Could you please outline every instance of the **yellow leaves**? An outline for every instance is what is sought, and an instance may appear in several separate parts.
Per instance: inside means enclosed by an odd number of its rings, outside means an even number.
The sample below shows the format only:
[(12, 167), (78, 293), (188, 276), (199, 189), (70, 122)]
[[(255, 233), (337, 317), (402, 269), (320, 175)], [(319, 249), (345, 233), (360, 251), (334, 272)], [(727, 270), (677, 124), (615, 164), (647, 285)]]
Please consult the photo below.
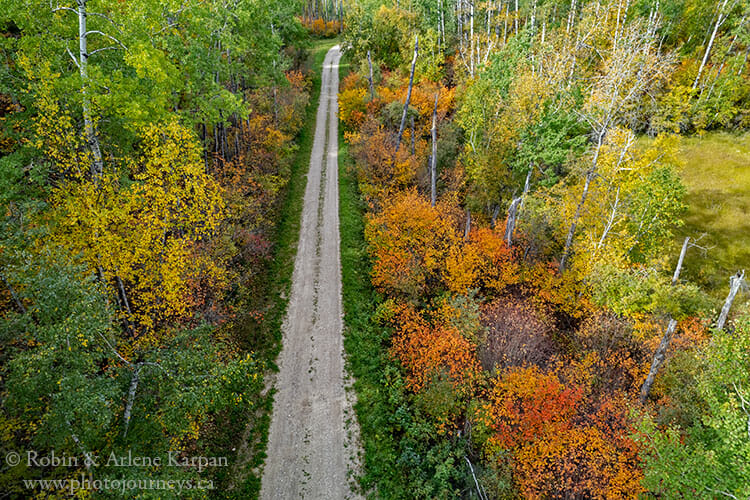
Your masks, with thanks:
[(167, 66), (163, 51), (154, 49), (150, 44), (144, 43), (130, 44), (128, 51), (124, 51), (124, 61), (135, 70), (137, 75), (141, 78), (147, 78), (153, 81), (154, 85), (163, 85), (167, 83), (170, 77), (165, 70)]
[[(224, 279), (224, 271), (203, 254), (195, 250), (198, 243), (215, 233), (223, 215), (224, 206), (221, 189), (204, 171), (198, 143), (190, 131), (174, 121), (168, 123), (148, 125), (142, 132), (143, 154), (129, 163), (133, 182), (124, 187), (113, 172), (103, 174), (98, 182), (77, 178), (62, 183), (51, 198), (57, 221), (54, 241), (83, 256), (92, 270), (101, 272), (118, 300), (123, 318), (141, 334), (152, 332), (168, 321), (189, 318), (193, 303), (189, 293), (192, 280), (207, 279), (220, 286)], [(156, 336), (145, 335), (142, 342), (156, 341)]]
[(613, 265), (619, 268), (627, 267), (633, 259), (633, 249), (652, 234), (662, 238), (664, 229), (676, 221), (668, 219), (678, 208), (679, 194), (667, 180), (655, 182), (653, 177), (659, 169), (671, 168), (678, 164), (677, 154), (678, 140), (675, 136), (660, 135), (649, 147), (641, 148), (635, 135), (630, 129), (614, 128), (608, 132), (598, 153), (592, 152), (593, 158), (585, 158), (582, 165), (584, 173), (578, 176), (575, 184), (561, 189), (560, 195), (562, 204), (554, 209), (561, 211), (563, 218), (562, 231), (567, 231), (579, 205), (586, 183), (586, 170), (596, 167), (596, 172), (591, 178), (585, 203), (580, 217), (574, 256), (570, 267), (579, 278), (584, 278), (603, 264)]
[(366, 109), (365, 98), (367, 91), (364, 87), (355, 87), (342, 91), (339, 95), (339, 117), (346, 130), (357, 130), (365, 118)]

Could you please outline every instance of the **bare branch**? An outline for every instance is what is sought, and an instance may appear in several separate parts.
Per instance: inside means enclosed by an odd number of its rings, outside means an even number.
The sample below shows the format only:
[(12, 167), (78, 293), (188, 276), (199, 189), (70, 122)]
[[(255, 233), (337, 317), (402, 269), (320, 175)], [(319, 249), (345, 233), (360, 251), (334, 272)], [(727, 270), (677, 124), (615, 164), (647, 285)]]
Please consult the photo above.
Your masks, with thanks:
[(88, 54), (89, 57), (99, 52), (107, 50), (116, 50), (122, 48), (114, 45), (113, 46), (109, 46), (97, 49), (96, 49)]
[(77, 14), (77, 11), (74, 9), (67, 7), (61, 7), (57, 6), (59, 7), (53, 8), (51, 9), (53, 13), (55, 13), (61, 11), (69, 11)]
[(66, 47), (66, 50), (68, 54), (71, 58), (76, 66), (80, 71), (80, 65), (77, 59), (68, 47)]
[(116, 38), (111, 36), (111, 35), (105, 33), (98, 30), (90, 30), (86, 32), (85, 32), (84, 36), (92, 35), (93, 34), (97, 34), (105, 37), (108, 38), (116, 43), (121, 46), (124, 50), (128, 50), (126, 46)]
[(118, 32), (122, 33), (121, 26), (121, 25), (110, 18), (104, 14), (100, 13), (92, 12), (87, 12), (88, 17), (89, 16), (96, 16), (104, 19), (108, 21), (118, 30)]

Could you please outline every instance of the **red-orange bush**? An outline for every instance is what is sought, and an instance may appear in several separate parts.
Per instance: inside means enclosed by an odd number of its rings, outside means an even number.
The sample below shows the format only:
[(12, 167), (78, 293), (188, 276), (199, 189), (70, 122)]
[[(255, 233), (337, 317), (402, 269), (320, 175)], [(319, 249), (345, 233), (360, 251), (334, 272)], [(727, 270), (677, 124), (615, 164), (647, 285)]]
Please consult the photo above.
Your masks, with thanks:
[(520, 266), (513, 260), (512, 251), (506, 245), (500, 233), (488, 228), (478, 228), (471, 231), (469, 240), (452, 248), (446, 263), (445, 279), (450, 291), (457, 293), (466, 293), (468, 289), (475, 288), (494, 294), (502, 293), (507, 286), (518, 283), (520, 279)]
[(587, 388), (574, 382), (564, 383), (554, 373), (543, 373), (536, 367), (512, 369), (496, 379), (489, 393), (489, 400), (478, 412), (479, 421), (493, 432), (483, 447), (485, 454), (490, 460), (501, 450), (511, 451), (513, 475), (524, 498), (635, 498), (642, 490), (640, 486), (641, 473), (639, 468), (636, 445), (629, 437), (631, 431), (628, 420), (627, 408), (620, 397), (607, 402), (592, 410), (587, 406)]
[(397, 331), (393, 340), (392, 353), (399, 359), (407, 374), (407, 386), (414, 391), (420, 391), (437, 376), (443, 374), (448, 376), (455, 389), (466, 394), (474, 385), (480, 372), (475, 346), (456, 329), (449, 325), (431, 324), (410, 306), (397, 306), (393, 320)]

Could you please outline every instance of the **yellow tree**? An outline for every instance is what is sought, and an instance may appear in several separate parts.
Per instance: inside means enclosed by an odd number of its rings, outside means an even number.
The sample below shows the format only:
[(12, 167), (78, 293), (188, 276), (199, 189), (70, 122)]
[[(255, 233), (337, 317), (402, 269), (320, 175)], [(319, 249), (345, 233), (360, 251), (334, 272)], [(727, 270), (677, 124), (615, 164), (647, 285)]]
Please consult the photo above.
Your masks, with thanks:
[(81, 255), (91, 268), (114, 289), (123, 319), (132, 335), (138, 337), (156, 330), (167, 322), (188, 318), (192, 309), (195, 288), (201, 283), (222, 284), (224, 272), (220, 263), (213, 262), (210, 256), (195, 251), (198, 244), (215, 234), (224, 209), (222, 194), (217, 184), (205, 173), (198, 143), (192, 133), (174, 120), (160, 125), (148, 125), (142, 131), (142, 155), (126, 163), (127, 167), (120, 173), (124, 182), (115, 174), (103, 174), (98, 183), (74, 174), (54, 191), (52, 201), (56, 222), (53, 237), (55, 242)]
[(601, 147), (597, 164), (597, 175), (589, 181), (581, 179), (564, 194), (565, 202), (563, 212), (570, 218), (578, 207), (574, 203), (588, 186), (588, 199), (587, 210), (580, 214), (577, 250), (571, 261), (577, 275), (584, 276), (599, 265), (614, 264), (621, 267), (648, 257), (671, 236), (671, 228), (679, 223), (679, 216), (683, 209), (682, 198), (684, 191), (673, 168), (680, 163), (677, 157), (677, 138), (672, 136), (661, 136), (647, 147), (638, 147), (634, 132), (621, 128), (615, 128), (610, 131)]

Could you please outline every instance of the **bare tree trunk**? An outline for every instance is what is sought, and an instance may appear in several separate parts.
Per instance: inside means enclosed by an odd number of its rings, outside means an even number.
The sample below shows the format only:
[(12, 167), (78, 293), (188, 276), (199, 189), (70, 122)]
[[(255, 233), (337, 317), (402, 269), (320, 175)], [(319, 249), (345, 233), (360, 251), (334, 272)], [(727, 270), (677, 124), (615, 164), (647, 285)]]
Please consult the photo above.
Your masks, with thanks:
[(677, 324), (676, 320), (670, 318), (668, 326), (655, 353), (649, 373), (644, 383), (641, 388), (640, 395), (640, 400), (641, 404), (645, 404), (656, 376), (659, 370), (664, 362), (671, 339)]
[(20, 313), (25, 314), (27, 311), (14, 289), (9, 282), (5, 279), (4, 275), (0, 274), (0, 279), (5, 285), (11, 295), (14, 302)]
[(574, 22), (575, 15), (576, 9), (576, 0), (571, 0), (571, 5), (568, 17), (566, 29), (566, 33), (568, 33), (569, 34)]
[(684, 241), (678, 261), (671, 283), (672, 287), (678, 283), (679, 278), (682, 268), (684, 260), (690, 241), (690, 237), (686, 237)]
[(66, 419), (66, 425), (67, 425), (71, 435), (71, 437), (74, 442), (78, 447), (84, 456), (85, 457), (84, 464), (87, 470), (89, 470), (92, 463), (96, 463), (95, 462), (90, 453), (84, 448), (83, 444), (75, 433), (73, 429), (72, 425), (69, 420)]
[(128, 323), (132, 317), (132, 313), (123, 283), (119, 276), (115, 276), (122, 299), (124, 307), (128, 315)]
[(467, 240), (469, 236), (471, 228), (471, 214), (470, 209), (466, 208), (466, 220), (464, 234), (464, 240)]
[(475, 72), (475, 55), (474, 46), (475, 42), (474, 31), (474, 2), (475, 1), (471, 0), (470, 5), (470, 43), (469, 47), (470, 53), (470, 74), (473, 79)]
[(504, 237), (505, 242), (508, 247), (512, 247), (512, 239), (515, 227), (518, 210), (522, 197), (518, 197), (513, 199), (509, 207), (508, 212)]
[(404, 131), (408, 109), (412, 92), (415, 67), (418, 54), (418, 36), (415, 36), (415, 41), (414, 52), (412, 61), (407, 94), (404, 106), (397, 139), (395, 151), (398, 152)]
[(738, 271), (734, 276), (730, 277), (730, 291), (721, 310), (716, 326), (717, 330), (721, 330), (723, 329), (729, 314), (732, 305), (736, 295), (741, 287), (746, 272), (744, 271)]
[(600, 249), (604, 247), (605, 241), (614, 224), (620, 202), (619, 193), (620, 195), (620, 186), (617, 187), (615, 202), (612, 206), (611, 212), (599, 241), (594, 252), (592, 252), (592, 261), (596, 254)]
[(473, 477), (477, 493), (479, 500), (487, 500), (486, 495), (477, 478), (472, 465), (467, 456), (464, 457), (469, 466), (472, 477)]
[(371, 54), (368, 49), (367, 56), (368, 63), (369, 69), (369, 79), (368, 77), (370, 96), (370, 101), (374, 100), (375, 96), (374, 87), (373, 73), (373, 69), (371, 59)]
[(513, 242), (513, 236), (517, 220), (518, 214), (523, 204), (524, 199), (529, 189), (531, 175), (533, 171), (533, 166), (531, 166), (527, 175), (522, 195), (516, 198), (512, 201), (508, 211), (508, 215), (506, 225), (506, 229), (504, 237), (506, 243), (508, 247), (511, 247)]
[[(442, 39), (442, 43), (441, 47), (444, 53), (446, 48), (445, 29), (445, 25), (444, 8), (441, 8), (440, 11), (440, 28)], [(441, 2), (441, 7), (442, 7), (442, 3)]]
[(567, 236), (565, 245), (559, 267), (559, 272), (562, 273), (565, 269), (566, 264), (570, 253), (578, 221), (582, 213), (588, 194), (591, 183), (596, 173), (599, 154), (602, 146), (604, 135), (606, 131), (603, 129), (598, 136), (598, 142), (591, 168), (587, 174), (583, 191)]
[(93, 120), (92, 107), (89, 92), (88, 62), (89, 54), (87, 46), (87, 38), (89, 33), (87, 27), (87, 12), (86, 8), (87, 0), (77, 0), (79, 27), (79, 57), (77, 62), (81, 79), (82, 106), (84, 123), (84, 129), (88, 145), (93, 157), (92, 163), (90, 167), (90, 173), (94, 179), (103, 173), (103, 161), (99, 142), (95, 125)]
[(578, 221), (581, 215), (585, 202), (587, 198), (590, 185), (594, 175), (594, 170), (590, 170), (586, 177), (584, 188), (572, 222), (566, 238), (566, 242), (559, 266), (559, 272), (562, 273), (565, 269), (572, 245)]
[(431, 204), (434, 207), (436, 203), (436, 183), (437, 171), (436, 173), (437, 165), (437, 114), (439, 94), (439, 89), (435, 96), (435, 102), (432, 117), (431, 140), (432, 138), (432, 149), (430, 167)]
[(140, 371), (143, 365), (139, 364), (134, 369), (129, 389), (127, 402), (123, 416), (124, 424), (124, 431), (123, 436), (127, 437), (131, 416), (136, 394), (140, 379)]
[[(656, 376), (664, 362), (677, 322), (670, 317), (668, 326), (654, 355), (649, 373), (641, 388), (640, 395), (640, 400), (641, 404), (645, 404)], [(687, 250), (690, 245), (690, 237), (685, 238), (678, 261), (671, 283), (672, 287), (677, 284), (682, 268), (685, 255)]]
[(714, 28), (710, 37), (702, 60), (692, 87), (692, 89), (696, 89), (700, 81), (701, 76), (709, 57), (718, 31), (721, 26), (726, 20), (728, 13), (724, 14), (724, 10), (729, 0), (723, 0), (723, 3), (719, 4), (717, 11), (717, 20), (714, 26)]
[(504, 46), (507, 42), (508, 28), (508, 18), (510, 5), (506, 5), (504, 20), (503, 37), (503, 44)]
[(498, 215), (499, 217), (500, 209), (500, 205), (495, 205), (495, 207), (492, 213), (490, 226), (493, 230), (495, 228), (497, 220)]

